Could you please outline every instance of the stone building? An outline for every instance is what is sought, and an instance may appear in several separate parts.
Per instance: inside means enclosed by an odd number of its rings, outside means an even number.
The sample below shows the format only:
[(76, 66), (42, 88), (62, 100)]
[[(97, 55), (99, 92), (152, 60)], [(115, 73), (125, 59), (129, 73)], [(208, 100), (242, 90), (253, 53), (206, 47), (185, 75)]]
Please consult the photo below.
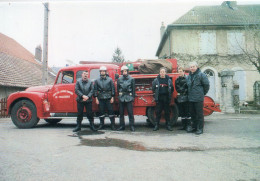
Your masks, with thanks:
[(255, 66), (249, 61), (249, 55), (254, 61), (258, 57), (257, 52), (260, 48), (260, 5), (239, 5), (234, 1), (224, 1), (221, 5), (215, 6), (196, 6), (174, 22), (166, 27), (162, 24), (161, 29), (161, 40), (156, 53), (157, 58), (164, 58), (169, 57), (178, 59), (178, 64), (188, 67), (188, 62), (193, 61), (197, 61), (202, 71), (206, 73), (209, 77), (211, 87), (208, 95), (218, 102), (221, 102), (221, 83), (220, 72), (226, 69), (229, 69), (234, 71), (233, 81), (239, 86), (239, 95), (240, 103), (247, 101), (253, 101), (253, 86), (255, 82), (260, 80), (260, 71), (258, 72)]
[[(37, 57), (36, 57), (17, 42), (13, 39), (1, 33), (0, 34), (0, 99), (3, 98), (8, 97), (9, 94), (18, 91), (22, 91), (29, 87), (34, 86), (38, 86), (42, 84), (42, 74), (41, 55), (41, 48), (38, 46), (36, 49), (37, 53)], [(53, 71), (49, 71), (48, 76), (48, 84), (53, 84), (55, 80), (55, 75)]]

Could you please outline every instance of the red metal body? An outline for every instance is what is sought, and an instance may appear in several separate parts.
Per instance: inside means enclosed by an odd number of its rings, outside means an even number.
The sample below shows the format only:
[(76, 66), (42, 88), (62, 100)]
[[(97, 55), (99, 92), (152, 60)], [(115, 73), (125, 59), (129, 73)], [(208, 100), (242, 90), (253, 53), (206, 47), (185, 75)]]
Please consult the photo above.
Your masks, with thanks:
[[(113, 79), (116, 87), (116, 74), (120, 74), (120, 65), (111, 64), (95, 64), (87, 64), (75, 66), (66, 67), (61, 69), (58, 74), (54, 85), (43, 86), (33, 87), (29, 88), (24, 91), (11, 94), (8, 98), (7, 103), (7, 110), (9, 114), (16, 103), (21, 100), (30, 100), (35, 106), (37, 110), (37, 118), (41, 119), (52, 118), (55, 114), (59, 113), (64, 115), (68, 115), (72, 113), (77, 113), (77, 109), (75, 89), (75, 84), (77, 79), (81, 77), (81, 71), (89, 71), (89, 79), (93, 80), (99, 77), (99, 68), (101, 65), (105, 65), (107, 68), (109, 76)], [(157, 76), (157, 74), (139, 74), (134, 71), (130, 75), (135, 79), (136, 87), (136, 97), (134, 103), (134, 115), (142, 115), (147, 116), (147, 109), (150, 107), (155, 107), (152, 89), (152, 82)], [(209, 115), (215, 111), (220, 111), (219, 106), (215, 104), (213, 100), (209, 97), (205, 97), (204, 115)], [(27, 108), (23, 108), (18, 114), (18, 119), (30, 118), (31, 114)], [(173, 72), (177, 69), (177, 61), (173, 59), (169, 60), (173, 65)], [(118, 111), (118, 100), (117, 95), (115, 98), (114, 109), (117, 114)], [(179, 75), (176, 73), (168, 74), (172, 79), (174, 85), (175, 80)], [(98, 107), (93, 98), (93, 112), (98, 112)], [(174, 101), (178, 92), (174, 91), (173, 97), (171, 105), (175, 105)]]

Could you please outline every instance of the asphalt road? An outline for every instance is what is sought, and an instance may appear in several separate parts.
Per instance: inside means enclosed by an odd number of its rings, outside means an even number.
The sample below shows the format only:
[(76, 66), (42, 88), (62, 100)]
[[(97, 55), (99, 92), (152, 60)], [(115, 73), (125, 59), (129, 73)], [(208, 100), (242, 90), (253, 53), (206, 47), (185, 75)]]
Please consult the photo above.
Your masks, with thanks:
[(260, 115), (226, 114), (217, 113), (205, 118), (205, 125), (204, 134), (199, 136), (179, 130), (180, 124), (175, 127), (173, 132), (169, 132), (162, 125), (159, 131), (155, 132), (151, 128), (146, 126), (145, 117), (136, 117), (136, 132), (130, 132), (128, 126), (126, 131), (120, 132), (107, 129), (94, 133), (90, 131), (86, 119), (82, 131), (77, 134), (73, 134), (72, 130), (75, 126), (75, 120), (70, 119), (66, 119), (54, 126), (48, 124), (42, 119), (35, 129), (19, 129), (15, 127), (9, 118), (0, 119), (0, 181), (24, 180), (28, 181), (33, 180), (66, 180), (89, 180), (93, 181), (106, 180), (120, 181), (124, 180), (129, 181), (143, 180), (156, 181), (160, 180), (167, 181), (216, 181), (227, 181), (231, 180), (238, 181), (253, 181), (260, 180)]

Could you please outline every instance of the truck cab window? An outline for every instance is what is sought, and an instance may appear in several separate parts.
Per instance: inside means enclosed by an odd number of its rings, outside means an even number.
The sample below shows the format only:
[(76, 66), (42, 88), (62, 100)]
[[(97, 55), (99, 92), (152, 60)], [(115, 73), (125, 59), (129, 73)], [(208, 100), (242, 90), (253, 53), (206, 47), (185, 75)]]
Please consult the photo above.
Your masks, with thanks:
[(73, 83), (74, 79), (74, 72), (72, 71), (63, 71), (65, 72), (60, 72), (59, 76), (57, 80), (56, 84), (69, 84)]
[(100, 76), (100, 74), (99, 69), (92, 69), (90, 72), (90, 77), (91, 81), (93, 81), (99, 78)]

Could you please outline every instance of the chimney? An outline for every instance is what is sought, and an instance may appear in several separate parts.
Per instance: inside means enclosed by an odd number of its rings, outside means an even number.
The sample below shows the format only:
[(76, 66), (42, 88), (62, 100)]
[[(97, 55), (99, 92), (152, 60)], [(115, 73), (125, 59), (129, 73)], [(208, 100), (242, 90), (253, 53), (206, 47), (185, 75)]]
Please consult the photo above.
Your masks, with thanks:
[(40, 45), (38, 45), (35, 49), (35, 59), (40, 62), (42, 62), (42, 49)]
[(163, 21), (160, 29), (161, 38), (161, 40), (165, 32), (165, 28), (164, 23)]
[(221, 5), (221, 6), (228, 7), (228, 8), (233, 10), (236, 9), (237, 5), (237, 2), (235, 1), (224, 1)]

